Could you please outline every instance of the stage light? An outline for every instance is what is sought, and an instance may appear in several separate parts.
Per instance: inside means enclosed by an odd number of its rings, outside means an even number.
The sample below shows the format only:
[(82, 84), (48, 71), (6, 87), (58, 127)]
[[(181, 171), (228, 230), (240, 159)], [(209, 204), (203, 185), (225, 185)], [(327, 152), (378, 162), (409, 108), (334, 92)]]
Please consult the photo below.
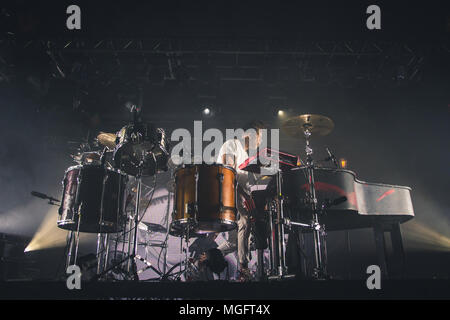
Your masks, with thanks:
[(346, 167), (347, 169), (347, 164), (348, 164), (346, 159), (342, 158), (339, 160), (339, 161), (341, 168), (345, 169)]
[(215, 109), (209, 106), (204, 106), (201, 112), (203, 117), (205, 118), (209, 118), (215, 116)]
[(408, 245), (410, 248), (417, 249), (439, 251), (450, 252), (450, 238), (446, 235), (436, 230), (429, 226), (417, 221), (413, 221), (406, 224), (403, 228), (405, 235), (408, 240)]
[(285, 114), (284, 110), (280, 110), (282, 109), (278, 110), (277, 114), (278, 114), (279, 117), (281, 117), (285, 115)]
[(27, 252), (44, 249), (64, 246), (66, 243), (66, 238), (67, 232), (57, 227), (56, 223), (58, 214), (56, 208), (51, 208), (51, 209), (46, 216), (37, 231), (28, 245), (23, 252)]

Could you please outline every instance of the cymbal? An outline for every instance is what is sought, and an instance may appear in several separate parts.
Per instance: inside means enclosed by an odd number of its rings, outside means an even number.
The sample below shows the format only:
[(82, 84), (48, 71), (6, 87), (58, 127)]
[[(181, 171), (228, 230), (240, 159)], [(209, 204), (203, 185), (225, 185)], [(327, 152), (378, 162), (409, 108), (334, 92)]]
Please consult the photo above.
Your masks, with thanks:
[(282, 128), (289, 136), (296, 138), (304, 137), (305, 130), (308, 130), (311, 134), (315, 135), (324, 136), (329, 134), (334, 128), (334, 122), (329, 118), (325, 116), (314, 114), (304, 114), (302, 115), (296, 116), (288, 119), (283, 123)]
[(99, 143), (107, 147), (112, 150), (113, 149), (116, 147), (116, 134), (110, 133), (100, 132), (97, 136), (97, 141), (98, 139)]

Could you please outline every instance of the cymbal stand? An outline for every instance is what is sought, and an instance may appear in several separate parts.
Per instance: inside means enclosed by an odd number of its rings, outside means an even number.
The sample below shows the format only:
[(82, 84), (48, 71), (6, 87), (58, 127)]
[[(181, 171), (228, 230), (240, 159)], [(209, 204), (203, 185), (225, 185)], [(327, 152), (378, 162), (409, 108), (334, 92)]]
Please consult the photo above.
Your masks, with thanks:
[(280, 169), (276, 175), (276, 197), (274, 201), (270, 206), (270, 229), (272, 230), (271, 234), (269, 250), (270, 252), (270, 259), (271, 275), (269, 275), (268, 279), (274, 280), (294, 277), (295, 275), (287, 273), (287, 270), (285, 256), (286, 249), (285, 240), (285, 229), (284, 204), (284, 199), (282, 187), (282, 173)]
[(313, 150), (310, 146), (310, 140), (311, 133), (308, 126), (304, 125), (304, 133), (306, 141), (305, 151), (307, 156), (306, 159), (306, 165), (309, 188), (309, 202), (311, 206), (312, 216), (311, 226), (312, 228), (314, 239), (315, 259), (314, 278), (321, 279), (326, 277), (326, 267), (324, 263), (325, 258), (323, 253), (327, 250), (322, 250), (325, 245), (324, 237), (325, 233), (324, 228), (320, 223), (315, 186), (314, 171)]

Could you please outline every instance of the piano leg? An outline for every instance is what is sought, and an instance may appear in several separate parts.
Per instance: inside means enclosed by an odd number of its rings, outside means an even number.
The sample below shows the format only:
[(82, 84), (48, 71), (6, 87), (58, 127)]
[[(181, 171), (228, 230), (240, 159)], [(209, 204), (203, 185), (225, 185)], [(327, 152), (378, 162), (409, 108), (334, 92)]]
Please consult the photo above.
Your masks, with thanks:
[(347, 280), (350, 280), (351, 278), (351, 258), (352, 256), (351, 251), (350, 232), (349, 230), (345, 230), (345, 237), (346, 255), (346, 264), (347, 276)]
[(405, 271), (406, 263), (404, 250), (401, 233), (400, 226), (399, 222), (391, 225), (391, 238), (394, 257), (396, 258), (398, 265), (398, 274), (402, 279), (405, 275)]
[(378, 266), (380, 267), (383, 278), (388, 278), (387, 260), (386, 257), (386, 246), (384, 234), (385, 229), (383, 225), (378, 225), (374, 227), (374, 233), (376, 249), (377, 254)]
[(386, 278), (389, 276), (387, 258), (387, 250), (385, 241), (384, 232), (390, 232), (390, 237), (391, 239), (393, 259), (392, 260), (396, 262), (394, 265), (389, 264), (391, 276), (396, 276), (403, 277), (405, 274), (405, 255), (404, 250), (399, 223), (395, 223), (393, 224), (389, 224), (379, 225), (374, 227), (374, 232), (377, 255), (379, 265), (383, 276)]

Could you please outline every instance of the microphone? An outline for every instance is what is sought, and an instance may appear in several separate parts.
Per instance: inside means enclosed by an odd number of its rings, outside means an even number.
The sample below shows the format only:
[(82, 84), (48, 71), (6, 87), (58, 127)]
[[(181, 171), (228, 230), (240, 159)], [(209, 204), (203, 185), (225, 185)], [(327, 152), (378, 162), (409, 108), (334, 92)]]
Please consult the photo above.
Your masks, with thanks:
[(346, 196), (342, 196), (340, 197), (335, 199), (331, 201), (328, 199), (325, 200), (322, 208), (324, 209), (339, 205), (339, 204), (343, 203), (348, 200)]
[(337, 198), (331, 202), (330, 206), (335, 206), (340, 204), (346, 201), (347, 201), (347, 197), (346, 196), (342, 196), (342, 197)]
[(333, 162), (337, 169), (339, 167), (336, 158), (333, 153), (332, 153), (328, 147), (325, 148), (329, 156), (324, 160), (329, 161), (331, 160)]
[(39, 198), (43, 199), (47, 199), (47, 196), (45, 194), (34, 191), (31, 191), (31, 195), (32, 195)]
[(56, 202), (60, 202), (60, 201), (45, 194), (39, 192), (33, 191), (31, 191), (31, 195), (39, 198), (52, 201)]

